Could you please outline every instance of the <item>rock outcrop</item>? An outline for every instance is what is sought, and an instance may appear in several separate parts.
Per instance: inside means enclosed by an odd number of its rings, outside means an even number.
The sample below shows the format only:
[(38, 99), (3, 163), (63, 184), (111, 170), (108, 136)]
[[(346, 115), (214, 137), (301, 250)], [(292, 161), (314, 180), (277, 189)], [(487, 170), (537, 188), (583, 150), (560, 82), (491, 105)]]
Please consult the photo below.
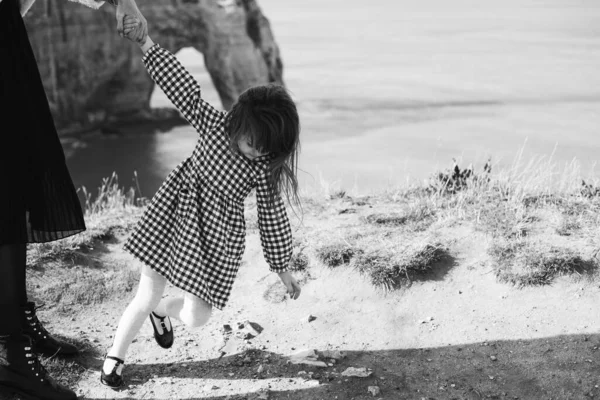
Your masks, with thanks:
[[(154, 85), (144, 68), (137, 45), (117, 36), (113, 6), (107, 4), (95, 11), (75, 3), (59, 0), (38, 0), (25, 19), (57, 126), (61, 132), (78, 131), (99, 127), (119, 121), (156, 118), (156, 114), (151, 112), (149, 102)], [(242, 91), (254, 85), (272, 82), (283, 84), (280, 54), (268, 21), (255, 0), (238, 0), (225, 2), (214, 0), (173, 0), (169, 1), (137, 0), (138, 6), (148, 21), (149, 31), (154, 40), (174, 53), (186, 47), (193, 47), (204, 55), (205, 64), (225, 109), (229, 109)]]

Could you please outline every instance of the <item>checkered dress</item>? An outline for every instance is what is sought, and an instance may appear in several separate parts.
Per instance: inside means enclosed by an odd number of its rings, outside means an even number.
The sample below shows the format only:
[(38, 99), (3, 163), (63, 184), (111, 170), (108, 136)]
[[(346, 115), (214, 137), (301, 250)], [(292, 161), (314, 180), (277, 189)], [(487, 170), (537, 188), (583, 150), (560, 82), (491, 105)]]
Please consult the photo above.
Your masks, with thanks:
[(220, 310), (226, 305), (245, 249), (244, 199), (256, 188), (259, 227), (263, 253), (271, 271), (280, 272), (287, 270), (292, 251), (292, 237), (290, 224), (282, 198), (278, 195), (274, 208), (266, 207), (269, 155), (250, 160), (241, 154), (232, 153), (229, 146), (229, 138), (225, 129), (225, 113), (218, 111), (200, 98), (200, 86), (172, 54), (156, 44), (142, 58), (151, 76), (199, 134), (199, 139), (192, 155), (177, 166), (168, 176), (152, 200), (137, 228), (125, 244), (125, 248), (137, 258), (168, 279), (174, 286), (199, 297)]

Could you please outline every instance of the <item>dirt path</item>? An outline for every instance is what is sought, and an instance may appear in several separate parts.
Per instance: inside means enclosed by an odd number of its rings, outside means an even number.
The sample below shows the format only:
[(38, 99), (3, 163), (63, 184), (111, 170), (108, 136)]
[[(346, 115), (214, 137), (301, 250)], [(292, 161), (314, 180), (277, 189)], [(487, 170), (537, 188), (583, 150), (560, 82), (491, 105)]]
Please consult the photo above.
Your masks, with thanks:
[[(126, 385), (122, 390), (114, 391), (99, 384), (99, 375), (104, 353), (111, 343), (118, 319), (133, 293), (126, 293), (122, 298), (87, 307), (80, 313), (61, 316), (51, 310), (40, 310), (40, 316), (52, 332), (88, 343), (93, 350), (84, 353), (77, 362), (83, 372), (76, 387), (81, 399), (231, 399), (296, 399), (301, 400), (324, 399), (578, 399), (600, 398), (600, 285), (593, 279), (562, 277), (550, 286), (519, 289), (497, 282), (488, 261), (486, 250), (489, 243), (485, 236), (464, 225), (437, 229), (436, 235), (453, 242), (453, 259), (435, 269), (438, 273), (428, 281), (414, 283), (410, 288), (387, 294), (378, 291), (355, 271), (344, 267), (334, 269), (313, 265), (301, 277), (304, 282), (302, 296), (298, 301), (286, 300), (277, 277), (269, 272), (261, 253), (258, 234), (253, 230), (248, 236), (246, 255), (227, 310), (216, 312), (205, 327), (193, 331), (175, 321), (175, 344), (171, 350), (163, 350), (154, 343), (151, 326), (148, 321), (131, 347), (124, 372)], [(100, 263), (137, 267), (132, 258), (122, 250), (122, 236), (97, 249)], [(309, 229), (329, 224), (332, 220), (312, 219), (306, 222)], [(367, 376), (346, 376), (342, 373), (352, 367)], [(350, 220), (359, 216), (349, 215), (337, 218)], [(17, 399), (0, 392), (0, 398)], [(306, 361), (297, 365), (292, 360)]]
[[(597, 283), (563, 277), (554, 286), (520, 289), (497, 283), (485, 261), (485, 239), (466, 229), (457, 237), (457, 230), (446, 233), (456, 238), (458, 252), (453, 265), (441, 269), (440, 276), (431, 281), (414, 284), (410, 289), (386, 295), (378, 292), (356, 273), (347, 269), (312, 268), (299, 301), (284, 300), (275, 276), (270, 274), (260, 252), (258, 235), (248, 236), (248, 250), (229, 306), (224, 312), (216, 312), (207, 326), (194, 331), (175, 323), (176, 341), (172, 350), (163, 350), (154, 343), (150, 323), (145, 324), (140, 335), (130, 349), (125, 370), (127, 385), (122, 391), (112, 391), (99, 383), (102, 354), (110, 345), (118, 317), (126, 305), (126, 300), (105, 303), (82, 314), (47, 322), (52, 331), (66, 335), (78, 334), (98, 349), (98, 353), (85, 356), (82, 362), (87, 369), (78, 385), (78, 393), (85, 399), (467, 399), (493, 398), (524, 399), (579, 399), (600, 397), (600, 288)], [(315, 360), (325, 361), (324, 366), (289, 363), (289, 356), (305, 350), (317, 350)], [(255, 338), (243, 340), (248, 331), (237, 327), (249, 320), (261, 331)], [(122, 252), (120, 243), (108, 244), (110, 257), (125, 260), (130, 256)], [(340, 374), (350, 367), (367, 368), (368, 377), (348, 377)], [(323, 354), (328, 350), (340, 350), (343, 354)], [(226, 332), (224, 325), (231, 326), (231, 332)]]

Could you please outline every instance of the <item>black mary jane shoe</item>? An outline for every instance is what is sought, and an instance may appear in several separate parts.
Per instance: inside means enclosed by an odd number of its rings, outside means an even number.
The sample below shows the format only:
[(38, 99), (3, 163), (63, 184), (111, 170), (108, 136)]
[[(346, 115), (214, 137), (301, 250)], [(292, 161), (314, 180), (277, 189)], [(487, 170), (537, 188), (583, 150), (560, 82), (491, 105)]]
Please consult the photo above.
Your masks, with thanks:
[(116, 363), (109, 375), (104, 372), (104, 368), (102, 368), (101, 375), (101, 383), (112, 388), (117, 388), (123, 385), (122, 370), (124, 365), (124, 361), (116, 357), (106, 355), (105, 359), (110, 359), (116, 361)]
[[(174, 340), (174, 336), (173, 329), (171, 322), (168, 316), (161, 317), (152, 312), (149, 317), (153, 327), (154, 333), (154, 337), (156, 341), (159, 346), (166, 349), (170, 348), (173, 344)], [(159, 325), (162, 332), (162, 334), (159, 330)], [(166, 321), (168, 322), (168, 327), (166, 322)]]

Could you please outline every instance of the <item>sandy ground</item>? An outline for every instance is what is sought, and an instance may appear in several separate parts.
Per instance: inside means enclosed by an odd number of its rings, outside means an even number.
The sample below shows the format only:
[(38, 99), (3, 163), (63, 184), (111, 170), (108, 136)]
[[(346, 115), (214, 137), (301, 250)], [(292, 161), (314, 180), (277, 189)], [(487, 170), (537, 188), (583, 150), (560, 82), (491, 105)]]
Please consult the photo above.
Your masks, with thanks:
[[(169, 350), (163, 350), (154, 343), (151, 325), (147, 322), (128, 353), (124, 375), (127, 383), (122, 390), (115, 391), (101, 385), (99, 378), (104, 351), (110, 346), (119, 316), (127, 304), (127, 298), (106, 302), (76, 314), (45, 321), (52, 332), (90, 342), (97, 351), (86, 354), (80, 361), (86, 369), (76, 389), (82, 399), (356, 399), (584, 399), (600, 397), (600, 286), (597, 280), (568, 277), (560, 278), (551, 286), (520, 289), (496, 282), (486, 255), (487, 238), (467, 226), (439, 229), (438, 234), (454, 240), (453, 260), (437, 267), (437, 274), (427, 281), (414, 283), (410, 288), (386, 294), (376, 290), (355, 271), (344, 267), (332, 269), (313, 264), (301, 278), (304, 283), (301, 298), (295, 301), (286, 299), (276, 276), (270, 273), (262, 256), (258, 234), (248, 234), (246, 255), (230, 303), (224, 311), (216, 312), (206, 326), (192, 331), (175, 320), (175, 345)], [(137, 268), (136, 263), (122, 249), (122, 238), (99, 251), (106, 262), (125, 262)], [(313, 357), (299, 359), (325, 362), (321, 366), (291, 363), (294, 354), (317, 350)], [(341, 375), (348, 367), (367, 368), (367, 377), (357, 377)], [(332, 219), (308, 219), (305, 225), (316, 229), (332, 223)], [(255, 338), (243, 339), (249, 331), (238, 327), (248, 321), (255, 329)], [(334, 217), (348, 222), (359, 214)], [(47, 316), (50, 311), (39, 311), (42, 319)], [(170, 289), (168, 295), (176, 295), (176, 289)]]

